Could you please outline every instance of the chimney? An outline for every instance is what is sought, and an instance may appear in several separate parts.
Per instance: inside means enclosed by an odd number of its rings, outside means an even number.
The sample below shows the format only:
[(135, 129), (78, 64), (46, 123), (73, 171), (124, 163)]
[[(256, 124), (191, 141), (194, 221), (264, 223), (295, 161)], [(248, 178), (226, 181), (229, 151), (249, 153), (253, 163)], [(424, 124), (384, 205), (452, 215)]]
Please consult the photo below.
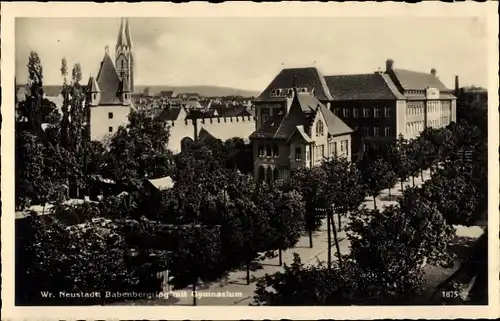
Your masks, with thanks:
[(390, 59), (387, 59), (386, 62), (386, 72), (392, 71), (393, 69), (394, 64), (394, 60)]
[(434, 76), (436, 76), (436, 69), (432, 68), (431, 70), (431, 74)]
[(455, 96), (458, 96), (459, 90), (460, 89), (459, 84), (459, 77), (457, 74), (455, 77)]

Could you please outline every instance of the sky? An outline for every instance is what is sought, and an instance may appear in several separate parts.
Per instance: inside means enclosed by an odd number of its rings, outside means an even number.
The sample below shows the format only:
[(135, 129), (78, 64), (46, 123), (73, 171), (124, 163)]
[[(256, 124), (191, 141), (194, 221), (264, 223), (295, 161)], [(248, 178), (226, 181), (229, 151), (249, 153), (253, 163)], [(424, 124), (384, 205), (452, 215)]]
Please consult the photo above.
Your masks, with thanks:
[[(385, 67), (385, 59), (394, 59), (394, 67), (424, 72), (435, 68), (441, 81), (450, 88), (454, 88), (454, 76), (459, 75), (461, 85), (473, 85), (487, 87), (487, 33), (485, 21), (471, 17), (402, 17), (398, 18), (358, 17), (354, 18), (334, 17), (323, 18), (311, 17), (298, 18), (238, 17), (219, 17), (201, 18), (170, 17), (166, 18), (130, 18), (130, 22), (135, 49), (135, 84), (140, 85), (191, 86), (200, 85), (210, 85), (262, 91), (283, 68), (316, 66), (324, 75), (370, 73)], [(44, 84), (55, 85), (63, 83), (60, 74), (61, 58), (66, 57), (69, 67), (77, 62), (81, 64), (84, 80), (92, 74), (96, 76), (107, 45), (113, 58), (120, 25), (120, 18), (16, 18), (16, 82), (25, 84), (27, 77), (27, 62), (30, 51), (35, 51), (39, 54), (44, 70)]]

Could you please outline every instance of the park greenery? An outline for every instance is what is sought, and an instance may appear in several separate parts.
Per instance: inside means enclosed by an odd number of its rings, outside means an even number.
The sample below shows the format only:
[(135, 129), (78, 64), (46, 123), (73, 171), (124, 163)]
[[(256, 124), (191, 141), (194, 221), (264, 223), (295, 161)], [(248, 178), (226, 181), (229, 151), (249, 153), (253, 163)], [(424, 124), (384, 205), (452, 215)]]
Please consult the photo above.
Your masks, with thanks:
[[(487, 162), (486, 133), (471, 123), (460, 121), (438, 129), (427, 128), (418, 138), (411, 140), (400, 137), (382, 153), (366, 152), (356, 163), (337, 156), (327, 159), (319, 167), (295, 169), (287, 182), (257, 182), (252, 178), (251, 146), (237, 138), (223, 141), (210, 137), (187, 142), (180, 153), (174, 155), (168, 148), (169, 132), (164, 123), (140, 111), (132, 111), (127, 125), (120, 128), (105, 144), (89, 140), (89, 110), (81, 80), (81, 67), (75, 63), (69, 80), (67, 62), (62, 59), (63, 101), (61, 112), (43, 96), (43, 70), (39, 56), (33, 51), (29, 58), (29, 91), (25, 100), (16, 103), (16, 208), (21, 211), (38, 204), (42, 206), (42, 214), (28, 211), (27, 218), (16, 220), (16, 304), (67, 304), (67, 299), (46, 301), (40, 292), (148, 291), (161, 291), (161, 280), (157, 272), (169, 270), (174, 288), (192, 287), (195, 291), (201, 282), (217, 281), (236, 269), (245, 269), (247, 285), (251, 283), (251, 264), (270, 256), (278, 256), (282, 266), (282, 253), (296, 246), (303, 232), (309, 233), (310, 247), (314, 247), (312, 235), (326, 224), (328, 231), (328, 262), (306, 267), (296, 255), (293, 265), (258, 282), (255, 298), (256, 304), (277, 305), (330, 305), (403, 303), (420, 292), (424, 281), (423, 266), (428, 263), (448, 266), (453, 258), (448, 247), (457, 225), (469, 226), (484, 218), (487, 207)], [(390, 189), (400, 184), (403, 194), (395, 206), (377, 208), (376, 199), (384, 189)], [(105, 180), (112, 183), (99, 201), (68, 203), (71, 194), (88, 197)], [(432, 177), (420, 187), (403, 188), (403, 182), (422, 175), (425, 170), (431, 170)], [(160, 190), (153, 188), (148, 180), (170, 176), (176, 184), (170, 189)], [(341, 255), (337, 233), (346, 230), (350, 245), (350, 255)], [(71, 298), (79, 304), (104, 304), (110, 302), (102, 298)], [(375, 210), (369, 210), (361, 205), (368, 196), (373, 199)], [(342, 226), (342, 218), (349, 218), (347, 226)], [(336, 247), (336, 259), (331, 252), (332, 245)]]

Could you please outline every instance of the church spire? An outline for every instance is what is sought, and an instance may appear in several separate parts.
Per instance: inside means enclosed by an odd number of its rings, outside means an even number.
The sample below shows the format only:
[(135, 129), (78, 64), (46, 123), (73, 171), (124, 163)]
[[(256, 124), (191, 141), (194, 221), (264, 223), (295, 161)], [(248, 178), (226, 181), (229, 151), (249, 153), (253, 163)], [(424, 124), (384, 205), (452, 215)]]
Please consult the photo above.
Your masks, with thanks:
[(120, 26), (118, 38), (116, 46), (117, 48), (120, 47), (128, 46), (128, 43), (126, 33), (125, 31), (126, 29), (125, 23), (126, 25), (125, 18), (121, 18), (121, 24)]
[(129, 18), (125, 18), (125, 23), (126, 21), (125, 28), (125, 34), (128, 47), (131, 49), (133, 48), (133, 44), (132, 40), (131, 31), (130, 25)]

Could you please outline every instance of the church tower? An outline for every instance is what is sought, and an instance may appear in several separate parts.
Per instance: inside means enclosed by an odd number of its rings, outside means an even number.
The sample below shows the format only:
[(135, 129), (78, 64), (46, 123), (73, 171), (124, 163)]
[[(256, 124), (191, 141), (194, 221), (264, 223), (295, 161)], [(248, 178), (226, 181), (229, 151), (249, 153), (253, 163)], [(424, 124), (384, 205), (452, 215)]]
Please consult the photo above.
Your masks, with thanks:
[(127, 81), (130, 92), (134, 93), (134, 64), (133, 45), (132, 41), (130, 24), (128, 18), (122, 18), (119, 32), (118, 39), (115, 50), (115, 66), (118, 76), (122, 82), (125, 78)]

